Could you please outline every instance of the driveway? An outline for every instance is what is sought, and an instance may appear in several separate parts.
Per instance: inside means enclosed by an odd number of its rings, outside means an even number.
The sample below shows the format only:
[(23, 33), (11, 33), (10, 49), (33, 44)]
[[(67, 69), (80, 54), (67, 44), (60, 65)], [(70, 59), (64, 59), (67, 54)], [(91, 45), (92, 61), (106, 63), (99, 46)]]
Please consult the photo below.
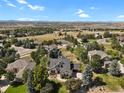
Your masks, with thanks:
[(121, 62), (119, 60), (118, 62), (120, 66), (121, 73), (124, 74), (124, 68), (123, 64), (119, 63)]
[(0, 80), (0, 89), (1, 93), (4, 93), (10, 85), (9, 86), (9, 82), (5, 79), (5, 76), (2, 76)]

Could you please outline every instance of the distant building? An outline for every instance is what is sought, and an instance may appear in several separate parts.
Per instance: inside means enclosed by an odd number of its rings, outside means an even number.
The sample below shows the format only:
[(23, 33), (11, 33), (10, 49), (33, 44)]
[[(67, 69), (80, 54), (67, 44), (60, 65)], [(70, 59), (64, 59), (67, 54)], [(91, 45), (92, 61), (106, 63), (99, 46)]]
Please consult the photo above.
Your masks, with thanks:
[(102, 39), (103, 37), (104, 36), (99, 34), (101, 33), (96, 33), (95, 32), (94, 37), (98, 39)]
[(68, 41), (64, 40), (57, 40), (58, 43), (60, 43), (60, 45), (64, 47), (70, 46), (74, 45)]
[(124, 42), (124, 36), (118, 36), (117, 39), (119, 42)]
[(97, 50), (92, 50), (94, 51), (89, 51), (88, 54), (89, 60), (91, 60), (92, 56), (97, 54), (98, 55), (102, 58), (101, 59), (111, 58), (110, 57), (107, 53), (103, 52), (105, 51)]
[(58, 46), (54, 44), (52, 45), (43, 45), (43, 48), (48, 52), (50, 52), (52, 49), (57, 48), (58, 48)]

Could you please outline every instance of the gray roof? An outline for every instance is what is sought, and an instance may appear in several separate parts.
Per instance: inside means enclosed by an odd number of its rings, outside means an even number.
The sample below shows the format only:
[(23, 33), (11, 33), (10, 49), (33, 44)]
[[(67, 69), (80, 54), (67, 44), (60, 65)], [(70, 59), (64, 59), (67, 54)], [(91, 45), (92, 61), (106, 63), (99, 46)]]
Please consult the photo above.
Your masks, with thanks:
[(60, 74), (67, 74), (65, 73), (70, 74), (72, 73), (71, 68), (70, 60), (69, 60), (66, 58), (62, 56), (60, 57), (62, 58), (58, 58), (56, 59), (50, 58), (50, 62), (49, 67), (51, 70), (55, 70), (60, 72)]
[(66, 59), (68, 58), (63, 57), (61, 60), (61, 62), (60, 67), (62, 64), (63, 68), (62, 66), (60, 73), (67, 73), (65, 72), (70, 73), (71, 73), (71, 67), (70, 60)]
[(118, 38), (116, 39), (123, 42), (124, 40), (124, 36), (119, 36), (115, 38)]
[(45, 50), (49, 52), (51, 50), (55, 48), (58, 48), (57, 45), (53, 44), (54, 45), (44, 45), (42, 46), (46, 49)]
[(80, 64), (76, 64), (78, 63), (74, 64), (74, 66), (73, 70), (78, 70), (79, 72), (80, 68)]
[(110, 57), (108, 54), (103, 51), (99, 50), (92, 50), (94, 51), (90, 51), (88, 52), (88, 56), (90, 56), (90, 57), (97, 54), (97, 55), (101, 56), (101, 60), (102, 59), (106, 57)]

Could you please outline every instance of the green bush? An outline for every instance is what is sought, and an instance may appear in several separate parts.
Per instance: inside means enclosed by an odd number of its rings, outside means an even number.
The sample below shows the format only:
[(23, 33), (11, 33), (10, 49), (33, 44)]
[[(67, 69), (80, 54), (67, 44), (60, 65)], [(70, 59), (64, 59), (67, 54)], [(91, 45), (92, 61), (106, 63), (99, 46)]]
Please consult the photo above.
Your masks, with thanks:
[(119, 83), (122, 89), (123, 88), (124, 90), (124, 77), (123, 77), (119, 79)]
[(124, 56), (120, 61), (123, 65), (124, 63)]

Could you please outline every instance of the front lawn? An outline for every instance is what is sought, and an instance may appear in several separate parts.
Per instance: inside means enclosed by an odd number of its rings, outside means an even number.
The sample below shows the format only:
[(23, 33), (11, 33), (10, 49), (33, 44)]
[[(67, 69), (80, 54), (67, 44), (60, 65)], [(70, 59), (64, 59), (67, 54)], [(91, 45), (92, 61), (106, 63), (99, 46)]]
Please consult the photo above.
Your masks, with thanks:
[(117, 91), (121, 88), (124, 89), (124, 77), (115, 77), (110, 75), (104, 74), (98, 74), (95, 76), (101, 77), (106, 84), (109, 89), (113, 91)]
[(26, 85), (20, 85), (18, 86), (13, 86), (15, 87), (11, 86), (9, 87), (5, 93), (27, 93), (27, 90)]
[(59, 89), (59, 93), (68, 93), (68, 91), (64, 85)]

